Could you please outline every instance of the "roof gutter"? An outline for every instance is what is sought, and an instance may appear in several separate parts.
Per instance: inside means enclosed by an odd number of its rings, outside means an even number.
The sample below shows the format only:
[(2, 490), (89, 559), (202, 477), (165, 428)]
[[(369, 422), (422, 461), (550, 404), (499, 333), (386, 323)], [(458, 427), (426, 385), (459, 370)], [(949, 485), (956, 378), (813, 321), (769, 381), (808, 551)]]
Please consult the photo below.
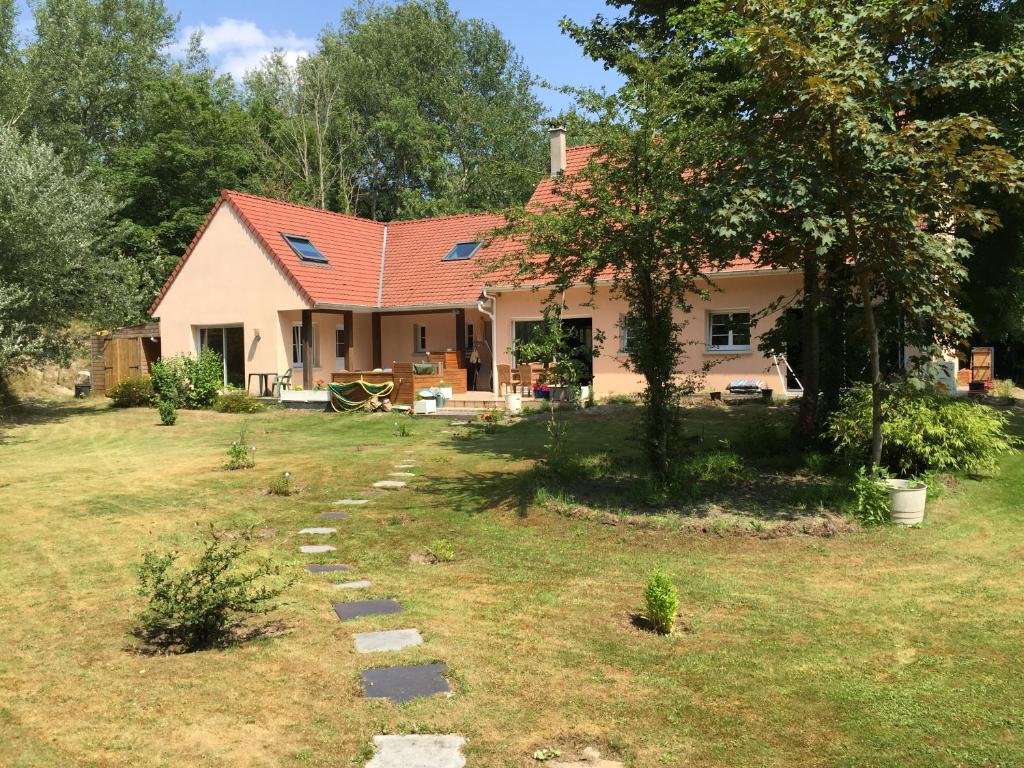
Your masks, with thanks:
[(378, 286), (377, 305), (378, 308), (382, 307), (382, 299), (384, 279), (384, 274), (386, 258), (386, 252), (388, 233), (388, 225), (386, 222), (383, 227), (383, 232)]
[[(792, 268), (757, 268), (759, 269), (725, 270), (703, 273), (699, 276), (705, 278), (718, 279), (730, 277), (738, 277), (761, 276), (775, 274), (787, 274), (800, 271)], [(503, 292), (508, 291), (535, 291), (553, 287), (544, 283), (528, 284), (490, 285), (486, 286), (486, 290)], [(593, 286), (605, 286), (614, 284), (614, 279), (600, 279), (594, 281)], [(589, 283), (579, 283), (570, 287), (587, 287)]]

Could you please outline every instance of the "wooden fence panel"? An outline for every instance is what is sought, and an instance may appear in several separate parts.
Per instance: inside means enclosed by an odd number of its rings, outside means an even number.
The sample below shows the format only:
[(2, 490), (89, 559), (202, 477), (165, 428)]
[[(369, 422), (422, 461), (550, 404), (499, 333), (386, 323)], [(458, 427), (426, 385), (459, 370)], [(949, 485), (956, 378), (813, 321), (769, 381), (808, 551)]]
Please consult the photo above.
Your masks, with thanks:
[(106, 391), (124, 379), (133, 376), (139, 376), (142, 372), (140, 357), (140, 343), (138, 339), (130, 338), (123, 339), (111, 338), (107, 342), (104, 352), (104, 382)]

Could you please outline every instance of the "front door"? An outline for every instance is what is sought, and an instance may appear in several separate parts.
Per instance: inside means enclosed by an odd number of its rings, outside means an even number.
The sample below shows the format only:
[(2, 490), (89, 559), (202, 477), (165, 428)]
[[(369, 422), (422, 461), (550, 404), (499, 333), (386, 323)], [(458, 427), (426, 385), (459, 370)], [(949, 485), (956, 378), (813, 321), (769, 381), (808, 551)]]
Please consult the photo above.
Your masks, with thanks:
[(223, 384), (244, 389), (245, 383), (245, 368), (244, 329), (240, 326), (229, 326), (227, 327), (213, 327), (200, 329), (200, 349), (209, 348), (219, 353), (223, 360)]

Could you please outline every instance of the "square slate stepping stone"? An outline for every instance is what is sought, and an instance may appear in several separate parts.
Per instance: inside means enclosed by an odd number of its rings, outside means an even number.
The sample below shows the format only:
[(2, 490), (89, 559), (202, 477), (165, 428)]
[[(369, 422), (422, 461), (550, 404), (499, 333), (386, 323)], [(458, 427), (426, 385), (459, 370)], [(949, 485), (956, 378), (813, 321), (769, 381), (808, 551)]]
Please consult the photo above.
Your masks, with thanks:
[(466, 761), (461, 751), (466, 739), (456, 735), (419, 735), (386, 735), (373, 737), (378, 752), (364, 768), (464, 768)]
[(302, 545), (300, 548), (300, 552), (307, 554), (319, 554), (334, 551), (336, 551), (336, 547), (329, 545)]
[(336, 589), (357, 589), (368, 588), (373, 584), (368, 580), (357, 580), (340, 583), (334, 585)]
[(413, 477), (416, 475), (411, 472), (403, 472), (405, 471), (400, 472), (396, 471), (397, 472), (388, 472), (389, 476), (396, 477)]
[(450, 688), (444, 676), (446, 665), (439, 664), (417, 665), (367, 670), (361, 672), (365, 698), (386, 698), (396, 703), (403, 702), (440, 693), (450, 692)]
[(351, 571), (351, 566), (343, 564), (307, 564), (307, 570), (311, 573), (328, 573), (348, 571)]
[(372, 483), (375, 488), (395, 489), (406, 487), (406, 482), (394, 480), (383, 480)]
[(361, 499), (346, 498), (334, 501), (334, 505), (353, 506), (362, 505), (368, 503), (369, 499)]
[(320, 517), (324, 519), (338, 520), (339, 519), (349, 519), (350, 515), (348, 513), (340, 512), (325, 511), (320, 513)]
[(379, 599), (373, 600), (352, 601), (334, 604), (334, 609), (340, 620), (344, 621), (359, 618), (365, 616), (394, 614), (402, 611), (400, 604), (392, 599)]
[(308, 535), (329, 535), (337, 532), (337, 529), (332, 527), (307, 527), (299, 531), (299, 534)]
[(358, 633), (353, 636), (356, 651), (360, 653), (369, 653), (391, 651), (397, 651), (409, 647), (422, 644), (423, 640), (418, 630), (414, 629), (404, 629), (402, 630)]

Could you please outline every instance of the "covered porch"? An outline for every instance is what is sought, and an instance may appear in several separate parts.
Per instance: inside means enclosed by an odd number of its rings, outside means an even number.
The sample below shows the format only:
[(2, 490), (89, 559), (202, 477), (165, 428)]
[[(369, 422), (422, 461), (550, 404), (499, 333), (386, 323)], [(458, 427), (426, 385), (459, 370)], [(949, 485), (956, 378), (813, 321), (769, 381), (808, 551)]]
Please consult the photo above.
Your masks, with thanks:
[(375, 310), (319, 307), (280, 313), (283, 352), (292, 372), (291, 387), (306, 390), (326, 389), (328, 382), (344, 383), (361, 379), (377, 383), (387, 378), (395, 383), (394, 403), (411, 404), (418, 389), (443, 385), (452, 388), (454, 395), (491, 391), (490, 321), (473, 305), (405, 310)]

